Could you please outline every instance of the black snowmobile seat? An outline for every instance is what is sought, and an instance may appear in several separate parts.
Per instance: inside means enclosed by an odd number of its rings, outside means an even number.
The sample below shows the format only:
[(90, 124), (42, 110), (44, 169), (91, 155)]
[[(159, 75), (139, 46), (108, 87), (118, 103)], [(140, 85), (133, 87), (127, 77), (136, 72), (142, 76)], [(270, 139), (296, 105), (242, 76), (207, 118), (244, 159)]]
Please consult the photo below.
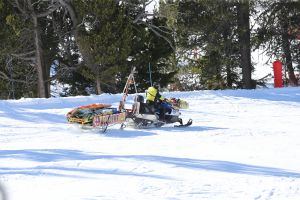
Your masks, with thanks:
[(135, 97), (134, 102), (137, 102), (144, 103), (144, 97), (142, 95), (138, 95), (136, 96)]
[(141, 95), (136, 95), (134, 99), (133, 110), (135, 113), (144, 114), (153, 114), (155, 113), (155, 109), (154, 106), (150, 105), (146, 103), (144, 103), (144, 97)]
[(140, 103), (140, 113), (143, 114), (154, 114), (155, 112), (155, 108), (152, 106), (146, 103)]
[(146, 103), (139, 102), (135, 102), (133, 105), (132, 109), (133, 111), (133, 113), (138, 114), (155, 114), (155, 108), (150, 105)]

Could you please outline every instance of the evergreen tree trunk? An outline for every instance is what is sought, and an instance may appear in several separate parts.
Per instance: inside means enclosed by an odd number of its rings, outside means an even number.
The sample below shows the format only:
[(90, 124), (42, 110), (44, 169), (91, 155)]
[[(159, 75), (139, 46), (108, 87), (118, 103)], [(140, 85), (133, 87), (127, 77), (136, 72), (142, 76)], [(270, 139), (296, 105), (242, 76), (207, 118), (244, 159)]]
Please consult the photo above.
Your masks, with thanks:
[(250, 37), (250, 33), (249, 6), (249, 1), (247, 0), (240, 0), (238, 6), (238, 18), (239, 38), (240, 47), (241, 61), (242, 72), (243, 88), (246, 89), (251, 89), (255, 88), (252, 81), (251, 75), (252, 71), (251, 66), (251, 54)]
[(49, 96), (48, 88), (45, 81), (45, 75), (44, 68), (43, 55), (42, 57), (43, 52), (40, 42), (40, 37), (39, 33), (38, 28), (35, 23), (37, 21), (37, 17), (33, 17), (34, 25), (35, 26), (34, 31), (34, 37), (36, 56), (36, 67), (38, 75), (38, 97), (43, 98), (48, 98)]
[(96, 77), (96, 91), (97, 95), (103, 94), (102, 93), (101, 87), (100, 78), (98, 74)]
[(230, 65), (226, 65), (226, 71), (227, 77), (226, 78), (227, 86), (228, 88), (232, 88), (233, 84), (233, 80), (231, 76), (232, 72)]
[[(229, 34), (229, 30), (227, 29), (225, 29), (223, 33), (223, 35), (225, 47), (224, 46), (225, 52), (224, 51), (225, 55), (225, 59), (228, 59), (230, 56), (230, 47), (231, 43), (229, 39), (228, 40)], [(232, 73), (231, 65), (230, 64), (226, 62), (226, 85), (228, 88), (232, 88), (233, 84), (233, 80)]]
[(298, 82), (295, 75), (294, 70), (292, 63), (292, 57), (291, 53), (289, 37), (288, 32), (289, 24), (288, 19), (284, 13), (284, 15), (282, 21), (282, 42), (282, 46), (284, 54), (285, 60), (285, 64), (287, 68), (289, 79), (290, 83), (294, 86), (298, 86)]
[(38, 18), (34, 12), (33, 8), (32, 7), (31, 1), (30, 0), (28, 4), (32, 13), (31, 15), (34, 28), (34, 39), (36, 63), (35, 63), (38, 75), (38, 97), (43, 98), (49, 98), (49, 93), (48, 86), (46, 80), (46, 69), (43, 57), (43, 51), (41, 41), (41, 34), (39, 29)]

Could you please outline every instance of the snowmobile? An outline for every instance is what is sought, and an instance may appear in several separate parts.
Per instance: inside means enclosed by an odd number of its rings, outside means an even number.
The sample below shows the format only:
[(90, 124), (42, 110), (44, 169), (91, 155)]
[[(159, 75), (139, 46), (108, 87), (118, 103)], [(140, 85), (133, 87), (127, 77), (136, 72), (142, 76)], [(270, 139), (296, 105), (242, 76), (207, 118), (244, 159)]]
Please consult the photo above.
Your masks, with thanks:
[[(132, 126), (138, 129), (145, 128), (160, 127), (164, 125), (178, 122), (180, 124), (174, 127), (186, 127), (191, 125), (192, 121), (191, 119), (185, 124), (183, 124), (182, 120), (179, 116), (182, 114), (179, 112), (179, 108), (188, 108), (189, 106), (187, 102), (183, 100), (172, 98), (170, 100), (163, 102), (160, 107), (156, 108), (152, 105), (145, 103), (143, 95), (135, 95), (134, 102), (131, 109), (125, 109), (125, 104), (128, 93), (129, 88), (133, 85), (135, 89), (135, 93), (137, 94), (137, 90), (134, 78), (135, 69), (134, 67), (130, 74), (123, 90), (123, 96), (120, 102), (119, 107), (120, 112), (126, 110), (126, 126), (123, 122), (121, 126), (123, 128), (127, 126)], [(167, 113), (165, 107), (169, 108)], [(168, 105), (161, 106), (166, 103)]]
[[(129, 124), (134, 126), (134, 128), (141, 129), (147, 128), (160, 127), (166, 124), (179, 123), (179, 125), (175, 125), (175, 127), (186, 127), (191, 125), (193, 120), (189, 119), (189, 121), (185, 124), (183, 124), (183, 120), (179, 117), (181, 114), (177, 108), (174, 108), (170, 102), (162, 102), (162, 104), (168, 104), (163, 106), (156, 108), (152, 105), (144, 102), (144, 97), (141, 95), (137, 95), (134, 100), (134, 104), (132, 105), (132, 109), (127, 112), (126, 120)], [(167, 111), (166, 107), (170, 108)]]
[[(170, 124), (174, 123), (179, 122), (180, 125), (175, 125), (175, 127), (186, 127), (191, 125), (193, 121), (191, 119), (185, 124), (183, 124), (182, 120), (179, 116), (182, 114), (179, 112), (179, 108), (188, 108), (189, 106), (187, 102), (179, 99), (173, 98), (168, 101), (163, 102), (162, 104), (166, 104), (163, 109), (161, 105), (161, 107), (157, 108), (153, 105), (146, 103), (142, 95), (135, 95), (134, 102), (131, 109), (125, 109), (125, 104), (128, 93), (129, 88), (133, 85), (135, 89), (135, 93), (138, 94), (134, 78), (135, 68), (133, 69), (128, 77), (127, 81), (123, 90), (123, 96), (119, 106), (119, 112), (126, 110), (126, 119), (127, 125), (122, 124), (122, 127), (134, 125), (132, 126), (139, 129), (144, 128), (160, 127), (166, 124)], [(167, 113), (165, 107), (169, 107), (168, 112)]]
[(182, 119), (178, 117), (180, 116), (179, 108), (188, 108), (188, 104), (186, 101), (173, 98), (167, 102), (162, 102), (168, 105), (170, 109), (169, 112), (165, 112), (165, 110), (160, 108), (156, 109), (152, 106), (144, 102), (144, 97), (141, 95), (137, 95), (132, 106), (132, 109), (126, 109), (124, 107), (130, 86), (134, 85), (136, 95), (137, 94), (137, 90), (134, 79), (135, 67), (130, 74), (123, 90), (123, 95), (118, 108), (114, 108), (109, 104), (91, 104), (79, 107), (74, 109), (67, 113), (66, 117), (69, 123), (74, 124), (79, 124), (83, 128), (96, 128), (100, 130), (104, 133), (107, 130), (108, 126), (116, 125), (117, 124), (121, 124), (121, 129), (125, 128), (128, 124), (132, 124), (136, 128), (144, 128), (159, 127), (165, 124), (180, 122), (180, 125), (175, 125), (178, 127), (185, 127), (193, 124), (191, 119), (185, 124), (182, 123)]

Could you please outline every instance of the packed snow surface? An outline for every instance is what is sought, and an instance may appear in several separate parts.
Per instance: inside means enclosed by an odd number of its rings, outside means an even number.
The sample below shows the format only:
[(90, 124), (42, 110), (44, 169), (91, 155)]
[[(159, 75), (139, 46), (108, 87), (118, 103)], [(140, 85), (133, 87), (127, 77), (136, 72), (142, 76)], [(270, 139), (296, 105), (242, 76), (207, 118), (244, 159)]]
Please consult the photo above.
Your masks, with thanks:
[[(124, 200), (187, 200), (216, 199), (225, 200), (237, 199), (246, 200), (273, 199), (300, 200), (300, 87), (273, 89), (210, 91), (177, 92), (163, 93), (165, 97), (177, 97), (188, 101), (191, 108), (181, 111), (184, 123), (190, 118), (194, 121), (190, 127), (176, 128), (170, 125), (159, 128), (138, 130), (128, 127), (121, 131), (118, 125), (109, 128), (105, 134), (92, 130), (87, 130), (67, 123), (65, 116), (67, 112), (78, 106), (94, 103), (111, 103), (113, 107), (117, 107), (122, 94), (114, 95), (104, 94), (99, 96), (38, 99), (0, 100), (0, 181), (8, 200)], [(130, 107), (134, 96), (130, 94), (126, 106)]]

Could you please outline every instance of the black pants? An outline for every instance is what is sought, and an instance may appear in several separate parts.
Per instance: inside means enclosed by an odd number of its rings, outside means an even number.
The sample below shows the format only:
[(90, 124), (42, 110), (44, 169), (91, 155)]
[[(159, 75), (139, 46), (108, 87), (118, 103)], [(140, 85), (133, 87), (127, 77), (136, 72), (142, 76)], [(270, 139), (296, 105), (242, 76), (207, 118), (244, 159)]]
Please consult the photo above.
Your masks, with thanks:
[(148, 105), (152, 113), (154, 114), (159, 108), (158, 104), (156, 102), (147, 100), (146, 102)]

